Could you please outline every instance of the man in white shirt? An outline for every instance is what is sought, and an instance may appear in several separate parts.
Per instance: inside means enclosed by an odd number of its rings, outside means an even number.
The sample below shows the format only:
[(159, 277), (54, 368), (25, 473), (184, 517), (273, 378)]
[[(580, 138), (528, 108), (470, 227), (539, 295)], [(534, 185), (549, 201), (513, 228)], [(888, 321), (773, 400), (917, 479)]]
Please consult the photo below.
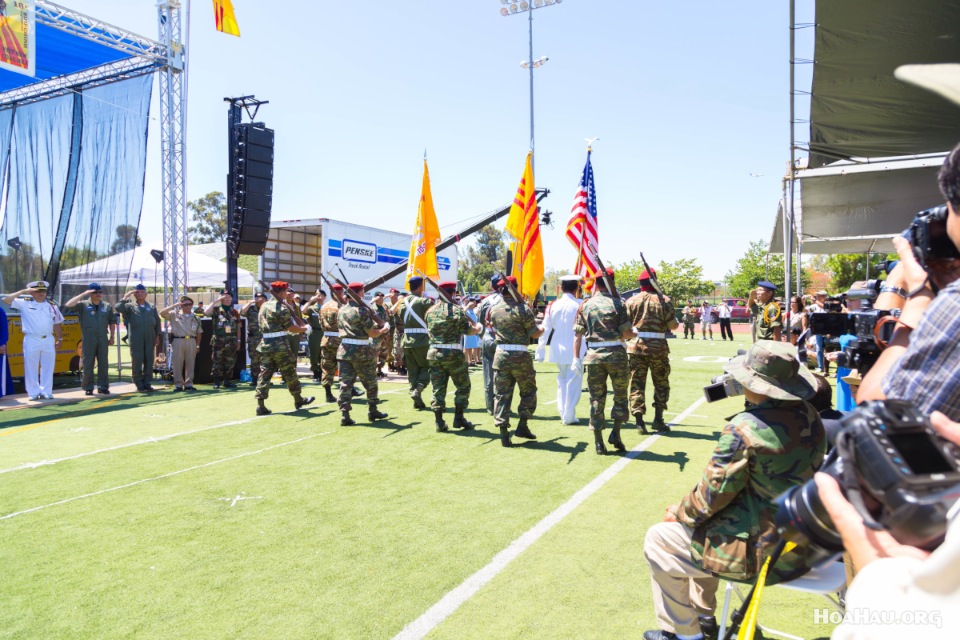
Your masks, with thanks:
[(728, 336), (731, 341), (733, 340), (731, 322), (732, 309), (724, 299), (716, 308), (716, 311), (718, 315), (722, 339), (726, 340)]
[(558, 366), (557, 387), (557, 406), (563, 424), (571, 425), (579, 422), (576, 416), (576, 406), (580, 398), (583, 377), (572, 366), (575, 359), (584, 357), (586, 350), (586, 341), (583, 341), (580, 355), (573, 352), (575, 336), (573, 327), (577, 311), (582, 301), (577, 295), (579, 288), (580, 277), (575, 275), (560, 277), (561, 296), (549, 305), (545, 313), (543, 325), (544, 331), (539, 339), (536, 355), (537, 362), (544, 362), (546, 346), (550, 345), (550, 361)]
[(714, 314), (713, 308), (708, 301), (703, 301), (701, 308), (701, 316), (700, 320), (702, 340), (707, 340), (707, 334), (709, 331), (709, 340), (713, 340), (712, 334), (713, 312)]
[[(23, 334), (24, 372), (26, 391), (30, 400), (52, 399), (52, 388), (57, 349), (61, 346), (63, 317), (58, 308), (47, 300), (48, 282), (40, 280), (29, 283), (27, 288), (4, 297), (3, 302), (20, 313)], [(21, 299), (20, 296), (31, 294), (32, 299)]]

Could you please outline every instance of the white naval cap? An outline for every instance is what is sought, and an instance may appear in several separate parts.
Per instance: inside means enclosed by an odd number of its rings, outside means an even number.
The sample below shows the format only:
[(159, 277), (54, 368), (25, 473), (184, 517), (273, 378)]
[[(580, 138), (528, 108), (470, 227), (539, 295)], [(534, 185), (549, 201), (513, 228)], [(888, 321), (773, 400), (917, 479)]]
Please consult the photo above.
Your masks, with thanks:
[(578, 275), (564, 275), (559, 277), (559, 281), (564, 282), (580, 282), (582, 278)]

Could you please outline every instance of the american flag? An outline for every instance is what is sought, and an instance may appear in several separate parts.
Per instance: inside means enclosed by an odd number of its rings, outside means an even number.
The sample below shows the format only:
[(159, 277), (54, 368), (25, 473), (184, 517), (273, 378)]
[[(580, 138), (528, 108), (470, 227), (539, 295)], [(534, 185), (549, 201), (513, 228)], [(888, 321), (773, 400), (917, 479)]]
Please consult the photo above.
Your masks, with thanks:
[(588, 150), (587, 159), (575, 198), (566, 231), (566, 236), (577, 250), (578, 255), (574, 273), (585, 278), (592, 278), (599, 270), (592, 253), (598, 251), (598, 228), (595, 187), (592, 166), (590, 160), (591, 151)]

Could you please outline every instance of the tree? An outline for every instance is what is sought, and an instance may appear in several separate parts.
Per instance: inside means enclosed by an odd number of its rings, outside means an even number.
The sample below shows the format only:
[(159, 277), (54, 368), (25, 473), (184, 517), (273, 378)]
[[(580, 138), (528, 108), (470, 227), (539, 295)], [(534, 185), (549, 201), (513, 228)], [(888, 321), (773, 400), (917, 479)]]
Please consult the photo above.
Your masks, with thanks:
[(220, 192), (210, 192), (201, 198), (188, 203), (193, 224), (188, 230), (192, 243), (197, 244), (223, 242), (227, 241), (227, 207), (225, 195)]
[(663, 261), (656, 267), (658, 280), (665, 294), (671, 297), (673, 301), (687, 300), (710, 294), (715, 286), (713, 282), (704, 278), (703, 273), (703, 268), (698, 264), (696, 259), (681, 259), (673, 263)]
[(112, 255), (118, 254), (135, 248), (142, 245), (142, 241), (137, 232), (137, 227), (130, 225), (118, 225), (115, 231), (117, 236), (111, 246), (110, 253)]
[[(727, 273), (725, 279), (729, 285), (731, 294), (736, 297), (747, 298), (751, 289), (754, 289), (760, 280), (767, 280), (776, 285), (781, 296), (785, 291), (784, 259), (782, 255), (776, 254), (768, 254), (768, 245), (767, 241), (760, 240), (750, 244), (744, 256), (739, 259), (734, 270)], [(804, 269), (801, 274), (802, 280), (799, 290), (803, 290), (810, 283), (810, 274)], [(798, 288), (794, 281), (792, 288), (795, 292)]]
[(861, 254), (836, 254), (828, 256), (825, 262), (826, 271), (831, 274), (831, 289), (836, 292), (847, 291), (853, 283), (867, 279), (867, 267), (869, 258), (870, 270), (870, 275), (875, 278), (884, 268), (884, 262), (897, 259), (896, 254), (883, 255)]
[(490, 290), (490, 280), (492, 276), (503, 268), (506, 247), (503, 238), (503, 231), (491, 224), (484, 227), (474, 235), (475, 244), (467, 247), (462, 253), (460, 268), (460, 277), (466, 290), (471, 291), (485, 292)]

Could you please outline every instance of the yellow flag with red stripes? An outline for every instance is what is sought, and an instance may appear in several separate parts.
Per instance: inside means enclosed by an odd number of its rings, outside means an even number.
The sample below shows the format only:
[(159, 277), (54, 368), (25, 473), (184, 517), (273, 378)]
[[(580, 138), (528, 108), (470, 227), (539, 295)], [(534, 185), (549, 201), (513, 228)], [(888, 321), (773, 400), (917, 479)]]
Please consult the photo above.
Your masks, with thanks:
[(507, 220), (505, 230), (516, 242), (512, 273), (517, 279), (517, 288), (524, 297), (533, 300), (542, 285), (544, 276), (544, 260), (540, 232), (539, 216), (535, 190), (532, 166), (532, 152), (528, 152), (523, 175)]
[(231, 0), (213, 0), (216, 28), (220, 32), (239, 37), (240, 31)]

